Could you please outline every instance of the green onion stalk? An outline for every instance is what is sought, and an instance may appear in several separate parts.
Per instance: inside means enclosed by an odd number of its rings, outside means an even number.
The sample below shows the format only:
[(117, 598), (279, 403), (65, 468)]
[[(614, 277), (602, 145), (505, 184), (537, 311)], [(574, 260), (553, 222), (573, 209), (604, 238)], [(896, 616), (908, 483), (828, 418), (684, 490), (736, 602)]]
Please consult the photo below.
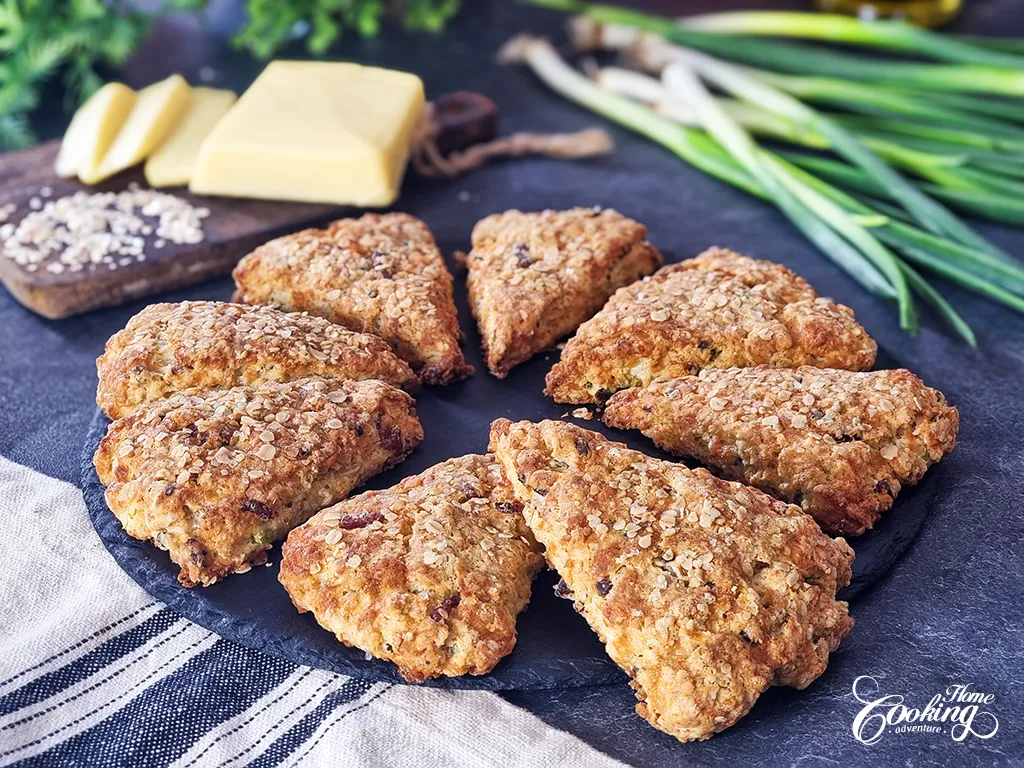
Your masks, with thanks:
[[(758, 40), (754, 46), (746, 36), (715, 33), (682, 26), (675, 20), (621, 7), (573, 0), (529, 0), (532, 4), (579, 15), (598, 25), (627, 27), (657, 36), (667, 41), (754, 66), (798, 74), (811, 72), (817, 75), (947, 92), (951, 90), (1008, 95), (1024, 95), (1024, 67), (986, 64), (933, 64), (873, 59), (809, 46), (770, 40)], [(1012, 61), (1020, 61), (1021, 57), (1014, 56)]]
[(938, 34), (901, 21), (875, 20), (868, 22), (842, 15), (795, 12), (770, 12), (742, 11), (738, 12), (700, 15), (678, 20), (678, 24), (687, 29), (714, 33), (746, 36), (751, 35), (811, 39), (890, 50), (943, 61), (986, 65), (1003, 68), (1024, 69), (1024, 46), (1016, 53), (993, 50), (982, 45)]
[(755, 104), (763, 109), (782, 115), (823, 136), (829, 143), (832, 150), (859, 168), (889, 192), (893, 198), (927, 229), (967, 245), (981, 249), (1006, 260), (1014, 259), (980, 236), (948, 210), (918, 189), (869, 150), (851, 133), (834, 121), (808, 107), (787, 94), (750, 76), (742, 69), (697, 52), (675, 46), (673, 53), (676, 59), (696, 69), (700, 75), (732, 95)]

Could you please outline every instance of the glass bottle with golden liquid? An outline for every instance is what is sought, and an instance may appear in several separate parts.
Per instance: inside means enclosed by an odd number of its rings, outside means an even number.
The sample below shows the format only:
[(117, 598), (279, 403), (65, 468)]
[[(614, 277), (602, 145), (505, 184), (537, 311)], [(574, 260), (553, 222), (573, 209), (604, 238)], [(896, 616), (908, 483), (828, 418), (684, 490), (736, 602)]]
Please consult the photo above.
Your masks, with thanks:
[(818, 10), (830, 13), (841, 13), (858, 16), (863, 19), (886, 18), (903, 19), (921, 26), (933, 27), (945, 24), (957, 15), (962, 5), (962, 0), (814, 0)]

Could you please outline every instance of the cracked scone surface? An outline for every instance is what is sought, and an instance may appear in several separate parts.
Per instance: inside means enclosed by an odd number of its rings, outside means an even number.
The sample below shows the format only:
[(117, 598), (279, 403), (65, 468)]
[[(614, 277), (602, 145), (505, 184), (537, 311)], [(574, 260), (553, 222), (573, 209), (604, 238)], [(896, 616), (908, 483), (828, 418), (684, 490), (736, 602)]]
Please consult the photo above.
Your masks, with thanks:
[(265, 562), (271, 544), (324, 506), (336, 502), (372, 476), (401, 461), (424, 437), (411, 396), (383, 382), (311, 378), (219, 390), (187, 390), (139, 408), (132, 416), (112, 422), (94, 457), (108, 505), (129, 535), (166, 549), (180, 569), (179, 581), (186, 586), (206, 585)]
[(237, 288), (234, 300), (248, 304), (266, 304), (288, 311), (304, 311), (359, 332), (375, 334), (387, 341), (401, 358), (410, 364), (422, 381), (429, 384), (449, 384), (474, 373), (464, 359), (460, 346), (461, 337), (453, 294), (453, 279), (429, 229), (423, 222), (407, 214), (393, 213), (335, 221), (327, 229), (310, 229), (268, 242), (243, 258), (232, 272)]
[(97, 361), (98, 380), (97, 403), (111, 419), (127, 416), (144, 403), (161, 399), (189, 387), (218, 388), (258, 384), (264, 381), (287, 381), (310, 376), (329, 376), (353, 380), (377, 379), (413, 392), (419, 383), (408, 364), (398, 358), (385, 341), (373, 335), (353, 332), (321, 318), (298, 313), (285, 313), (269, 307), (205, 301), (152, 304), (136, 315), (107, 342), (105, 352)]
[(514, 367), (575, 331), (579, 325), (593, 316), (616, 290), (654, 272), (662, 263), (661, 253), (646, 240), (647, 228), (613, 210), (579, 209), (528, 213), (512, 210), (485, 218), (475, 225), (472, 235), (472, 250), (467, 258), (467, 288), (471, 308), (479, 326), (488, 369), (501, 379)]
[(717, 468), (725, 477), (746, 482), (802, 508), (829, 531), (856, 536), (872, 527), (903, 487), (917, 483), (929, 467), (954, 448), (959, 419), (957, 409), (948, 405), (943, 395), (906, 370), (858, 372), (812, 368), (786, 369), (758, 367), (745, 369), (706, 369), (696, 376), (653, 382), (649, 387), (620, 391), (609, 400), (603, 416), (606, 423), (615, 427), (640, 430), (662, 448)]
[(547, 377), (546, 393), (560, 403), (601, 403), (617, 390), (648, 385), (652, 380), (694, 374), (705, 368), (747, 367), (762, 364), (778, 367), (812, 366), (866, 371), (874, 363), (877, 347), (847, 307), (818, 296), (808, 283), (780, 264), (752, 259), (721, 248), (712, 248), (693, 259), (664, 267), (652, 276), (617, 291), (598, 314), (580, 327)]
[(808, 515), (755, 489), (633, 451), (594, 432), (556, 421), (514, 423), (501, 419), (492, 424), (491, 445), (524, 506), (524, 518), (570, 591), (575, 605), (603, 641), (611, 658), (631, 676), (639, 713), (654, 726), (684, 741), (703, 739), (736, 723), (770, 684), (806, 687), (825, 670), (829, 655), (853, 626), (845, 603), (835, 600), (835, 592), (850, 580), (853, 552), (844, 540), (828, 538)]
[(469, 455), (443, 462), (386, 490), (366, 492), (320, 512), (290, 534), (284, 546), (280, 578), (299, 611), (312, 611), (320, 625), (335, 634), (340, 641), (395, 663), (405, 680), (421, 681), (443, 675), (484, 674), (513, 649), (516, 639), (516, 618), (529, 602), (532, 580), (544, 561), (521, 515), (521, 506), (493, 456)]

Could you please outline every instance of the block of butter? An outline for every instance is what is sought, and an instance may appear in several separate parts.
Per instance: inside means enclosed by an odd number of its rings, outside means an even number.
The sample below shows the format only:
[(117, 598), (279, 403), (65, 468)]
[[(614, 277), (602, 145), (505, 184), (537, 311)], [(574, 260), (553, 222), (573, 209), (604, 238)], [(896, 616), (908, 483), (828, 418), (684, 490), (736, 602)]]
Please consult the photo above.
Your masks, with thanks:
[(235, 102), (238, 97), (232, 91), (198, 87), (192, 89), (192, 102), (171, 135), (147, 159), (144, 168), (145, 178), (151, 187), (156, 188), (189, 184), (192, 177), (201, 144), (214, 127)]
[(119, 83), (108, 83), (96, 91), (75, 113), (62, 141), (55, 163), (55, 172), (59, 177), (66, 178), (77, 176), (83, 167), (95, 167), (106, 153), (132, 109), (136, 100), (136, 94), (131, 88)]
[(424, 103), (424, 86), (418, 77), (406, 73), (346, 63), (277, 61), (270, 63), (222, 120), (218, 123), (202, 145), (190, 187), (194, 193), (355, 205), (367, 207), (386, 206), (395, 201), (408, 159), (410, 143)]
[(142, 161), (164, 141), (187, 109), (191, 97), (189, 84), (179, 75), (172, 76), (139, 91), (134, 106), (108, 150), (98, 164), (84, 167), (79, 172), (79, 179), (88, 184), (95, 184)]

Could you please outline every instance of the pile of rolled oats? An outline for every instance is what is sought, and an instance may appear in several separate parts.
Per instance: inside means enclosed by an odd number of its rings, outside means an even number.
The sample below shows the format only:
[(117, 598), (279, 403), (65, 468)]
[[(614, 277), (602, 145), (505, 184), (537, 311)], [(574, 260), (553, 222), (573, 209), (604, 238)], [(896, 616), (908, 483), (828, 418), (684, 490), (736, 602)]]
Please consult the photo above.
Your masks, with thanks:
[(81, 191), (62, 197), (44, 201), (53, 191), (44, 187), (29, 203), (31, 210), (18, 224), (4, 223), (14, 212), (9, 205), (2, 208), (3, 215), (0, 219), (0, 241), (5, 255), (30, 272), (42, 269), (55, 274), (100, 269), (112, 270), (146, 260), (147, 237), (153, 248), (160, 249), (168, 244), (196, 244), (204, 241), (203, 220), (210, 215), (209, 209), (194, 206), (185, 199), (132, 184), (125, 191), (92, 193)]

